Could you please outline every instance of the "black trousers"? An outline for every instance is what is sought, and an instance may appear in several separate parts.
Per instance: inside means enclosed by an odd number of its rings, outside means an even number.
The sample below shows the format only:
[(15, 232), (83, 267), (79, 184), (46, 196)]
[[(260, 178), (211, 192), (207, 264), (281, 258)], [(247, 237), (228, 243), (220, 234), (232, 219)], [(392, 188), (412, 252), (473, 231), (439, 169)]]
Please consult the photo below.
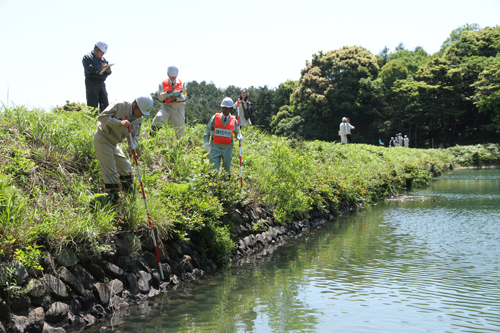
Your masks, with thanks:
[(85, 80), (86, 92), (87, 105), (96, 108), (100, 109), (101, 112), (109, 105), (108, 96), (106, 89), (105, 82), (100, 83), (96, 83), (86, 78)]

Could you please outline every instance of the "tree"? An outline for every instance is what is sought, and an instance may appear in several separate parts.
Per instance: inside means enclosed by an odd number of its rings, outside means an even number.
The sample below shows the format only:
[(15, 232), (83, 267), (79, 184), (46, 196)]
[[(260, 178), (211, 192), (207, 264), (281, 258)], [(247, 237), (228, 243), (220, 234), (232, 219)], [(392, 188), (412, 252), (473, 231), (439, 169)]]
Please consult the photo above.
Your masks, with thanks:
[(417, 47), (414, 51), (404, 50), (400, 50), (390, 54), (388, 58), (388, 62), (395, 60), (399, 60), (408, 70), (409, 74), (413, 75), (422, 67), (428, 62), (429, 55), (423, 48)]
[(386, 64), (381, 70), (379, 74), (380, 79), (381, 79), (385, 86), (389, 89), (393, 86), (394, 82), (399, 79), (402, 80), (406, 79), (408, 76), (408, 71), (407, 67), (402, 64), (399, 60), (392, 60)]
[(500, 56), (497, 56), (492, 64), (487, 67), (484, 71), (480, 73), (477, 81), (472, 85), (475, 89), (476, 92), (473, 98), (474, 102), (477, 104), (480, 113), (490, 114), (491, 122), (485, 127), (489, 130), (500, 134)]
[(453, 43), (459, 40), (462, 35), (462, 33), (466, 31), (470, 31), (474, 32), (480, 30), (480, 26), (478, 24), (474, 23), (475, 24), (466, 24), (459, 27), (451, 32), (449, 37), (444, 41), (439, 51), (439, 54), (442, 55), (447, 48)]
[(376, 78), (379, 69), (376, 59), (368, 50), (358, 46), (345, 47), (324, 53), (313, 54), (312, 62), (306, 61), (306, 68), (301, 71), (301, 78), (292, 96), (294, 116), (299, 116), (305, 121), (304, 128), (307, 138), (313, 139), (334, 140), (338, 138), (338, 125), (342, 117), (346, 115), (355, 116), (362, 112), (357, 103), (360, 85), (359, 81), (364, 78)]

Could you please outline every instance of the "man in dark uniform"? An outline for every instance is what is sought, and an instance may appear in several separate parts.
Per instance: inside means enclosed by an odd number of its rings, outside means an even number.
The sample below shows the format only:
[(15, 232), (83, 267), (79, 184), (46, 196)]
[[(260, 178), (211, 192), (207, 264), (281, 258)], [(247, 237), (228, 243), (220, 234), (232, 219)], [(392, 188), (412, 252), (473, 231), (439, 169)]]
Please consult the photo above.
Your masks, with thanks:
[(111, 70), (109, 66), (104, 70), (102, 69), (108, 65), (107, 61), (103, 56), (107, 51), (108, 46), (105, 42), (99, 41), (95, 45), (94, 50), (84, 56), (82, 61), (84, 69), (86, 92), (87, 105), (96, 108), (100, 109), (101, 113), (109, 105), (105, 82), (106, 78), (111, 74)]

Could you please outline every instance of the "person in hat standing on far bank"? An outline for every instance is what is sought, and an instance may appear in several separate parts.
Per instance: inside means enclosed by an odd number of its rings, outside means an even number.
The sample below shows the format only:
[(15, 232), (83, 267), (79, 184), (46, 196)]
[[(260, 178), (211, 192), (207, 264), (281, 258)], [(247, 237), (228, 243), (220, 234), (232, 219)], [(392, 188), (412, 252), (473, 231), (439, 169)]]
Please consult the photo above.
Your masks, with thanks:
[(102, 112), (109, 104), (105, 81), (110, 74), (111, 76), (111, 68), (109, 67), (104, 70), (101, 69), (108, 65), (108, 61), (102, 56), (107, 52), (108, 45), (102, 41), (98, 41), (95, 45), (93, 51), (92, 51), (84, 56), (82, 62), (84, 69), (87, 105), (98, 109)]
[(347, 142), (352, 142), (351, 135), (351, 130), (356, 128), (354, 126), (350, 124), (350, 119), (348, 118), (346, 118), (346, 128)]
[[(132, 168), (129, 160), (118, 145), (127, 137), (128, 143), (128, 151), (130, 155), (137, 146), (139, 138), (143, 115), (149, 115), (149, 111), (153, 105), (153, 99), (148, 95), (138, 97), (132, 101), (115, 101), (104, 110), (98, 117), (98, 127), (93, 141), (97, 157), (99, 161), (105, 185), (105, 190), (112, 204), (116, 204), (119, 198), (120, 184), (124, 192), (127, 193), (131, 190), (133, 183)], [(131, 140), (128, 130), (129, 125), (131, 133)]]
[(210, 152), (209, 157), (210, 164), (212, 164), (212, 168), (216, 170), (220, 169), (221, 159), (223, 168), (225, 169), (229, 176), (231, 176), (231, 169), (230, 171), (234, 143), (233, 142), (233, 136), (236, 136), (236, 139), (243, 142), (243, 138), (240, 132), (240, 127), (236, 118), (230, 114), (234, 104), (230, 96), (223, 99), (221, 105), (222, 111), (213, 115), (207, 125), (205, 135), (204, 133), (205, 150)]
[(343, 117), (339, 127), (339, 134), (341, 138), (341, 144), (346, 144), (347, 142), (347, 118), (345, 117)]
[(178, 138), (182, 137), (184, 133), (185, 117), (185, 106), (187, 94), (183, 85), (183, 83), (178, 77), (179, 69), (175, 66), (169, 66), (167, 70), (168, 79), (166, 79), (160, 84), (158, 92), (158, 99), (163, 103), (160, 109), (152, 121), (151, 136), (155, 136), (164, 123), (170, 119), (172, 120)]

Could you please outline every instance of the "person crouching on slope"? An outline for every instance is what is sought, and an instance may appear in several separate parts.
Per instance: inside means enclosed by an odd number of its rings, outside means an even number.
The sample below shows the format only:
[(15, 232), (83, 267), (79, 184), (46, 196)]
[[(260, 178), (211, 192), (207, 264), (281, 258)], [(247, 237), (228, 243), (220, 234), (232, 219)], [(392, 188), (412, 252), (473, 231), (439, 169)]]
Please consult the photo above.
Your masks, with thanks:
[[(118, 145), (127, 137), (128, 143), (128, 151), (130, 155), (137, 146), (139, 138), (143, 115), (149, 115), (149, 109), (153, 107), (153, 101), (150, 96), (146, 95), (137, 98), (133, 101), (114, 102), (105, 109), (98, 117), (98, 128), (94, 136), (94, 145), (97, 157), (99, 161), (105, 185), (105, 191), (108, 195), (109, 199), (112, 204), (116, 204), (119, 198), (120, 183), (124, 192), (127, 193), (131, 190), (133, 183), (132, 168), (128, 158), (124, 154)], [(129, 125), (131, 132), (131, 142), (128, 130)]]
[[(234, 104), (232, 99), (228, 97), (223, 99), (221, 105), (222, 109), (220, 113), (216, 113), (210, 120), (207, 125), (205, 135), (204, 133), (205, 150), (210, 152), (209, 157), (209, 161), (214, 170), (219, 170), (222, 158), (222, 165), (230, 177), (231, 175), (231, 169), (230, 171), (234, 143), (233, 142), (233, 136), (237, 136), (235, 137), (243, 143), (243, 138), (240, 132), (240, 127), (236, 118), (230, 114)], [(212, 140), (209, 139), (212, 135)]]

